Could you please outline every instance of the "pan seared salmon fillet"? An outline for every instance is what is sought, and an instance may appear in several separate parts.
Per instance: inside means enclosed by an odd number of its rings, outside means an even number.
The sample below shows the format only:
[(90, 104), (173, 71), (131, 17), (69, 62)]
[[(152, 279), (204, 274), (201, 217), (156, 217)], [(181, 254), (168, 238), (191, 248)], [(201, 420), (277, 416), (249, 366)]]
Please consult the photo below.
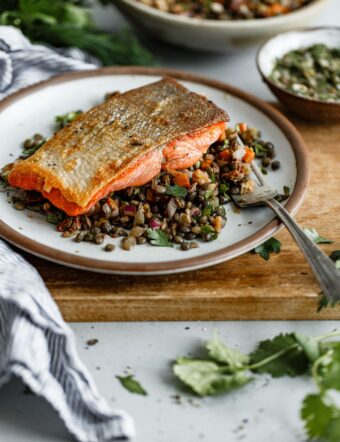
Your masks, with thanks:
[(212, 144), (220, 139), (224, 134), (226, 123), (229, 119), (227, 113), (202, 96), (190, 91), (171, 78), (166, 78), (157, 82), (114, 96), (103, 103), (82, 114), (52, 137), (31, 157), (16, 162), (8, 178), (11, 186), (41, 192), (52, 204), (71, 216), (79, 215), (85, 213), (99, 200), (112, 191), (145, 184), (160, 173), (161, 169), (170, 169), (177, 170), (189, 167), (196, 163)]

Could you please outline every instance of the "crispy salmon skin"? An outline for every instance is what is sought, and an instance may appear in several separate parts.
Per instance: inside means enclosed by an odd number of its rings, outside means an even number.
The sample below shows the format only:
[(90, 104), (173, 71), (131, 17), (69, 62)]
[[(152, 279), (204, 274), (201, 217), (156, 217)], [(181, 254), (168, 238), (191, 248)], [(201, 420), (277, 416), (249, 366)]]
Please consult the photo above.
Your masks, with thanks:
[(82, 114), (50, 139), (33, 155), (27, 159), (16, 162), (9, 176), (9, 182), (11, 186), (40, 192), (56, 206), (72, 216), (87, 212), (97, 201), (112, 191), (145, 184), (158, 174), (161, 169), (181, 169), (192, 166), (211, 145), (223, 136), (226, 123), (229, 119), (227, 113), (202, 96), (190, 91), (171, 78), (166, 78), (157, 82), (120, 94), (115, 95), (103, 103)]

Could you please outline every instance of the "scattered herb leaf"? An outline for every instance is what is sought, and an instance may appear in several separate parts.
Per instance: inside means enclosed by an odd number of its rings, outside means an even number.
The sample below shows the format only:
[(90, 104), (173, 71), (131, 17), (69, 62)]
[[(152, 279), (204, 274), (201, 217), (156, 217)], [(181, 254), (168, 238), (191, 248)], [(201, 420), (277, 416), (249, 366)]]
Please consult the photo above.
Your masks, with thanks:
[(254, 249), (255, 253), (260, 255), (263, 259), (267, 261), (269, 260), (272, 253), (276, 253), (276, 254), (280, 253), (281, 249), (281, 242), (275, 238), (273, 237)]
[(52, 224), (58, 224), (63, 220), (64, 216), (63, 212), (59, 211), (54, 211), (56, 212), (51, 212), (47, 213), (46, 217), (47, 221), (48, 222)]
[(42, 141), (36, 144), (29, 148), (23, 150), (19, 158), (22, 159), (26, 159), (33, 155), (45, 142), (47, 140), (43, 139)]
[(167, 185), (166, 188), (166, 192), (167, 194), (172, 196), (177, 197), (185, 198), (187, 194), (187, 189), (184, 187), (183, 187), (176, 185), (170, 186), (172, 185)]
[(310, 438), (319, 438), (324, 436), (327, 429), (329, 425), (333, 418), (335, 408), (326, 403), (324, 397), (320, 394), (311, 394), (306, 396), (303, 402), (301, 412), (301, 416), (304, 421), (305, 427), (307, 434)]
[(225, 374), (225, 369), (212, 361), (193, 359), (183, 357), (178, 359), (174, 365), (173, 370), (175, 375), (184, 383), (191, 388), (194, 392), (200, 396), (215, 395), (229, 391), (235, 388), (243, 386), (251, 380), (249, 376), (243, 372), (237, 372), (233, 374)]
[(259, 343), (257, 349), (250, 355), (252, 370), (258, 373), (268, 373), (275, 377), (280, 377), (286, 375), (294, 377), (307, 372), (309, 365), (309, 360), (304, 350), (299, 344), (294, 334), (281, 334), (271, 339), (266, 340)]
[(203, 216), (207, 216), (208, 217), (212, 215), (213, 211), (213, 208), (209, 203), (203, 210), (202, 212)]
[(336, 250), (331, 253), (330, 258), (334, 261), (336, 269), (340, 269), (340, 250)]
[(222, 183), (221, 185), (220, 183), (219, 189), (219, 193), (224, 196), (229, 198), (228, 192), (229, 190), (229, 182), (228, 184), (224, 183)]
[(55, 121), (60, 129), (64, 127), (74, 120), (74, 119), (83, 113), (81, 110), (77, 110), (79, 111), (74, 111), (61, 115), (55, 117)]
[(332, 243), (335, 242), (319, 235), (319, 233), (314, 228), (310, 229), (305, 228), (304, 231), (307, 236), (316, 244), (327, 243)]
[(268, 172), (266, 168), (262, 166), (261, 169), (261, 173), (264, 175), (268, 175)]
[(249, 357), (236, 350), (225, 346), (218, 337), (218, 333), (215, 331), (213, 335), (213, 339), (207, 343), (206, 347), (208, 351), (209, 356), (214, 360), (220, 363), (227, 364), (231, 371), (239, 370), (244, 368), (249, 361)]
[(147, 232), (148, 236), (151, 241), (151, 244), (155, 246), (166, 247), (173, 247), (173, 244), (169, 239), (166, 233), (163, 231), (159, 229), (151, 229), (151, 228), (147, 230)]
[(283, 187), (284, 195), (289, 196), (290, 196), (291, 193), (290, 188), (291, 187), (285, 186)]
[(116, 376), (116, 377), (120, 382), (123, 387), (127, 390), (132, 393), (146, 396), (148, 394), (146, 391), (136, 379), (131, 375), (126, 375), (128, 376)]

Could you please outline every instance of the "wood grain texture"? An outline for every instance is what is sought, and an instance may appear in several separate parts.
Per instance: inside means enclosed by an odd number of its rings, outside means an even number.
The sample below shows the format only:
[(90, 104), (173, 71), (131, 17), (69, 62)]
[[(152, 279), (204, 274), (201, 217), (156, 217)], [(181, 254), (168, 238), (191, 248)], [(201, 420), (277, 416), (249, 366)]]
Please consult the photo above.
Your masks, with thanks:
[[(305, 319), (340, 319), (340, 307), (316, 313), (319, 289), (303, 257), (287, 231), (283, 230), (276, 236), (283, 242), (283, 250), (279, 255), (271, 257), (270, 262), (265, 262), (257, 255), (250, 253), (225, 263), (198, 271), (167, 276), (119, 276), (98, 274), (76, 270), (51, 263), (26, 254), (26, 258), (38, 269), (67, 321), (123, 321), (178, 320)], [(340, 125), (318, 125), (310, 123), (304, 123), (289, 116), (301, 133), (311, 153), (312, 173), (310, 187), (305, 201), (297, 216), (297, 220), (302, 226), (315, 228), (324, 236), (337, 240), (334, 244), (320, 246), (327, 253), (340, 248), (340, 199), (339, 192), (340, 176), (339, 172), (340, 158)]]

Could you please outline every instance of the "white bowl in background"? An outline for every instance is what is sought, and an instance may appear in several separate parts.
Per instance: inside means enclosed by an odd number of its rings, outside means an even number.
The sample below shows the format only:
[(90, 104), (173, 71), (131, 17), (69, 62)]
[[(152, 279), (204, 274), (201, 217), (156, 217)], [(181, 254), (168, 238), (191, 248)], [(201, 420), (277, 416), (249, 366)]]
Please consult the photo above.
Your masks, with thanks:
[(328, 0), (315, 0), (310, 4), (286, 15), (263, 19), (239, 20), (211, 20), (186, 17), (164, 12), (141, 3), (136, 0), (114, 0), (113, 2), (126, 17), (135, 25), (157, 38), (170, 43), (194, 49), (216, 52), (238, 51), (253, 45), (282, 31), (304, 26), (320, 14), (322, 9), (327, 5)]

